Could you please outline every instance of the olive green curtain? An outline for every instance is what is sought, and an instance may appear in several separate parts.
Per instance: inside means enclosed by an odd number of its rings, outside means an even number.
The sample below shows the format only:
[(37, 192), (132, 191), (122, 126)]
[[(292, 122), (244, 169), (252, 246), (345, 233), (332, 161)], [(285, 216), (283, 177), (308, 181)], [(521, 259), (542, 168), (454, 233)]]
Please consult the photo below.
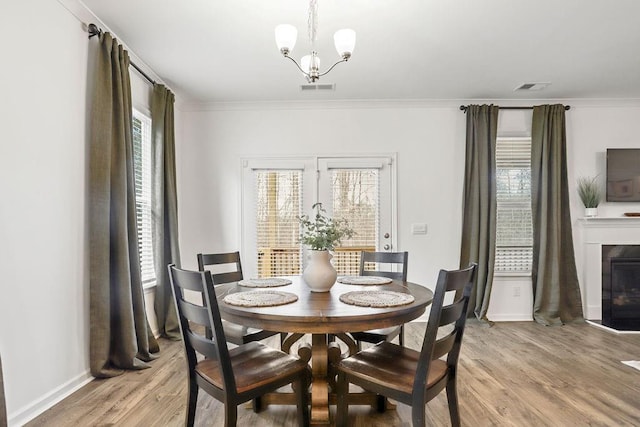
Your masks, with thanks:
[(470, 105), (467, 109), (465, 173), (464, 178), (463, 217), (462, 238), (460, 258), (460, 268), (465, 268), (472, 262), (478, 263), (477, 282), (470, 300), (470, 305), (477, 319), (490, 323), (486, 316), (489, 304), (493, 278), (496, 240), (496, 190), (495, 179), (496, 171), (495, 152), (499, 107), (492, 105)]
[(5, 397), (3, 377), (2, 369), (1, 356), (0, 359), (0, 427), (7, 427), (8, 423), (6, 408)]
[(533, 253), (532, 277), (534, 297), (533, 315), (536, 322), (546, 325), (559, 325), (564, 323), (583, 320), (582, 304), (575, 262), (568, 189), (565, 118), (565, 110), (563, 105), (541, 105), (533, 108), (531, 165), (532, 185)]
[(163, 336), (173, 339), (181, 339), (180, 331), (168, 275), (167, 265), (174, 264), (180, 268), (180, 257), (178, 239), (178, 223), (175, 158), (174, 105), (175, 98), (173, 93), (161, 84), (154, 84), (151, 109), (152, 123), (152, 201), (153, 237), (156, 283), (155, 311), (160, 332)]
[(144, 362), (154, 359), (152, 352), (159, 350), (152, 334), (146, 317), (138, 254), (133, 166), (132, 115), (128, 52), (108, 33), (103, 33), (99, 38), (91, 116), (91, 130), (89, 153), (89, 239), (90, 263), (89, 267), (90, 309), (90, 366), (92, 375), (99, 377), (109, 377), (121, 374), (124, 369), (141, 369), (149, 366)]

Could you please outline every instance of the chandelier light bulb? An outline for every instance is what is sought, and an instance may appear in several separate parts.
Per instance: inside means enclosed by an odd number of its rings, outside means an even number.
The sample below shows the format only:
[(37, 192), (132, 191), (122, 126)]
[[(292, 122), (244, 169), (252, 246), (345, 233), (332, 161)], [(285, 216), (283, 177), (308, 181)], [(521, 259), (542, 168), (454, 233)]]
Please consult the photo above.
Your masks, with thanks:
[[(312, 55), (306, 55), (301, 58), (301, 67), (304, 72), (308, 74), (311, 74), (314, 70), (316, 74), (320, 67), (320, 58), (317, 56), (313, 57), (315, 58), (312, 64)], [(315, 70), (311, 67), (315, 64)]]
[(336, 49), (339, 55), (345, 60), (350, 58), (353, 52), (355, 46), (356, 38), (356, 34), (354, 30), (350, 29), (342, 29), (337, 31), (334, 35), (334, 41)]
[(297, 29), (292, 25), (286, 24), (282, 24), (275, 27), (275, 37), (277, 46), (281, 53), (286, 56), (292, 51), (295, 45), (297, 37)]

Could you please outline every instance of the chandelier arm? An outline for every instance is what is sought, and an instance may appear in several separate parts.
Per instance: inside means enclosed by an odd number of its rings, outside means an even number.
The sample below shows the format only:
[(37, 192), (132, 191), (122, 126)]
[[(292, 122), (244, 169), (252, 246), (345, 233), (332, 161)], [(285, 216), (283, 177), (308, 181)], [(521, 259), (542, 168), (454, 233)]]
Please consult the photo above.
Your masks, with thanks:
[(318, 77), (321, 77), (327, 74), (337, 65), (343, 62), (345, 62), (348, 60), (346, 59), (341, 59), (343, 60), (338, 61), (331, 66), (328, 70), (322, 73), (320, 73)]
[(287, 58), (291, 60), (296, 66), (305, 76), (310, 77), (309, 73), (304, 71), (301, 67), (297, 62), (297, 61), (290, 56), (289, 55), (285, 55), (285, 58)]

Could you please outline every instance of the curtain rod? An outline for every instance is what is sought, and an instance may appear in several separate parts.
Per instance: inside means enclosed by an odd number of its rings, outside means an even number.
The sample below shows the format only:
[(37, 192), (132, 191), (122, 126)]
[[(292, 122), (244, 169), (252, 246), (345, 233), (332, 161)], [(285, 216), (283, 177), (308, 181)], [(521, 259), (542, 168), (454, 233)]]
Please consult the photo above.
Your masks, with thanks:
[[(529, 110), (534, 108), (535, 107), (529, 106), (512, 106), (514, 107), (508, 106), (504, 106), (506, 107), (497, 107), (501, 110)], [(468, 106), (463, 105), (459, 106), (460, 110), (466, 113)], [(567, 105), (563, 107), (566, 110), (570, 110), (571, 106)]]
[[(89, 34), (89, 39), (94, 36), (98, 36), (102, 34), (102, 30), (96, 25), (91, 22), (87, 27), (87, 31)], [(141, 68), (131, 61), (130, 60), (130, 65), (147, 80), (154, 85), (157, 83), (153, 79), (144, 72)]]

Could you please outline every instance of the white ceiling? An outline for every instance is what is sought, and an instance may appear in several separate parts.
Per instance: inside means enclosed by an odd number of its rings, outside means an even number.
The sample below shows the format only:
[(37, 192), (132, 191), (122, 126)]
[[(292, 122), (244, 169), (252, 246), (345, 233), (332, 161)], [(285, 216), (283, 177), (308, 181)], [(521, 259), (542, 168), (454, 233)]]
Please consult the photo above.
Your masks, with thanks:
[[(300, 85), (306, 82), (294, 65), (279, 54), (274, 41), (274, 26), (288, 22), (298, 27), (298, 41), (292, 55), (298, 59), (309, 51), (306, 27), (308, 1), (302, 0), (83, 0), (84, 4), (171, 88), (187, 102), (213, 102), (333, 99), (340, 100), (385, 99), (392, 100), (513, 99), (640, 98), (640, 0), (319, 0), (318, 52), (322, 60), (321, 71), (338, 59), (332, 40), (336, 29), (351, 27), (357, 32), (357, 41), (352, 59), (320, 79), (319, 83), (336, 83), (335, 91), (327, 93), (301, 93)], [(550, 87), (538, 92), (513, 92), (514, 87), (526, 82), (551, 82)]]

